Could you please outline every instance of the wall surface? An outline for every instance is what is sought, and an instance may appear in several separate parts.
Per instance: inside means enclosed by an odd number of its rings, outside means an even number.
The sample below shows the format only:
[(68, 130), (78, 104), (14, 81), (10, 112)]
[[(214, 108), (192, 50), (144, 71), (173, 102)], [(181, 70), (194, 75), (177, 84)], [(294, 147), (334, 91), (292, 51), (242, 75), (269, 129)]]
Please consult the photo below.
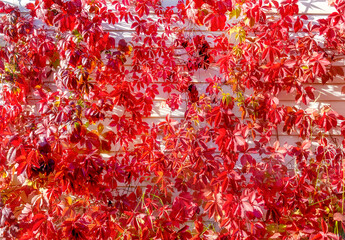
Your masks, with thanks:
[[(321, 112), (330, 108), (339, 113), (345, 116), (345, 94), (343, 93), (344, 81), (343, 77), (338, 77), (334, 81), (322, 84), (320, 79), (309, 85), (316, 89), (314, 93), (316, 99), (307, 105), (300, 103), (296, 103), (294, 94), (281, 93), (277, 97), (280, 103), (286, 106), (297, 106), (306, 109), (315, 109)], [(144, 121), (150, 124), (154, 123), (157, 124), (166, 120), (167, 116), (175, 120), (180, 121), (184, 119), (187, 111), (188, 95), (187, 93), (182, 94), (182, 103), (178, 109), (173, 110), (167, 105), (166, 101), (168, 94), (163, 92), (163, 81), (156, 80), (160, 94), (155, 97), (154, 102), (154, 106), (150, 116), (145, 118)], [(333, 7), (329, 6), (327, 1), (323, 0), (301, 0), (299, 3), (299, 15), (307, 15), (310, 21), (316, 21), (319, 19), (325, 18), (334, 11)], [(103, 27), (117, 42), (123, 38), (130, 43), (134, 31), (131, 27), (131, 23), (124, 22), (114, 25), (104, 23)], [(192, 77), (192, 81), (196, 87), (200, 95), (206, 92), (208, 84), (205, 80), (211, 76), (219, 75), (219, 69), (212, 66), (208, 70), (198, 69)], [(192, 39), (196, 35), (204, 35), (209, 39), (214, 35), (219, 35), (223, 32), (217, 31), (209, 31), (205, 28), (190, 23), (186, 25), (185, 34)], [(282, 131), (282, 125), (281, 129), (277, 129), (275, 136), (271, 139), (272, 143), (278, 140), (282, 146), (285, 143), (292, 144), (300, 140), (297, 132), (288, 135)], [(27, 14), (26, 4), (35, 0), (25, 0), (11, 1), (9, 0), (5, 2), (19, 6), (20, 10), (22, 14)], [(29, 96), (29, 102), (31, 105), (27, 106), (33, 112), (37, 112), (38, 106), (39, 96)], [(108, 158), (122, 151), (121, 145), (114, 146), (109, 152), (102, 154), (103, 158)], [(176, 49), (176, 55), (180, 58), (178, 64), (183, 65), (187, 64), (186, 54), (183, 54), (184, 49)], [(331, 131), (331, 137), (334, 142), (341, 143), (343, 136), (339, 131)], [(56, 88), (52, 75), (46, 82), (46, 87), (53, 89)], [(111, 130), (110, 122), (111, 122), (110, 116), (106, 116), (103, 122), (105, 129)], [(122, 107), (116, 107), (112, 112), (120, 116), (126, 114)], [(163, 0), (163, 6), (174, 6), (178, 0)], [(345, 69), (345, 58), (342, 56), (337, 56), (339, 60), (336, 64)], [(288, 157), (284, 160), (290, 169), (294, 169), (294, 162)], [(229, 85), (222, 85), (223, 91), (232, 94), (232, 87)], [(125, 63), (125, 67), (128, 69), (132, 68), (130, 60)], [(299, 32), (290, 34), (293, 36), (299, 36), (304, 34)], [(36, 21), (36, 26), (43, 26), (42, 22)], [(126, 186), (120, 184), (118, 187), (129, 189), (128, 185)], [(241, 114), (238, 109), (233, 114), (240, 116)], [(97, 129), (97, 126), (92, 125), (88, 129)], [(230, 34), (229, 39), (235, 41), (234, 36)], [(151, 12), (149, 17), (154, 19), (155, 15)], [(323, 38), (318, 38), (318, 41), (322, 42)], [(269, 15), (274, 16), (274, 11)], [(245, 94), (250, 96), (250, 91)], [(212, 147), (217, 147), (214, 142)], [(171, 41), (176, 40), (172, 36)], [(133, 183), (131, 187), (138, 183)], [(143, 181), (142, 185), (145, 186)], [(217, 153), (221, 152), (217, 150)]]
[[(302, 104), (300, 106), (306, 109), (309, 108), (320, 110), (326, 106), (330, 106), (333, 110), (345, 116), (345, 109), (343, 106), (345, 99), (345, 95), (341, 92), (344, 85), (344, 79), (338, 77), (335, 81), (322, 84), (321, 81), (310, 85), (316, 89), (314, 93), (316, 97), (315, 101), (311, 102), (306, 106)], [(154, 107), (151, 116), (145, 120), (149, 123), (157, 123), (164, 120), (168, 113), (172, 119), (183, 120), (186, 109), (186, 104), (182, 104), (179, 109), (173, 111), (166, 105), (165, 100), (168, 95), (160, 91), (162, 94), (157, 96), (154, 101)], [(309, 19), (308, 21), (316, 21), (319, 19), (325, 18), (334, 11), (333, 7), (329, 6), (328, 2), (324, 0), (301, 0), (298, 2), (300, 15), (307, 15)], [(130, 23), (123, 22), (115, 25), (103, 24), (104, 29), (110, 33), (117, 40), (123, 39), (130, 41), (132, 36), (133, 30)], [(217, 74), (219, 70), (215, 68), (211, 68), (206, 71), (202, 70), (197, 71), (192, 78), (196, 85), (199, 92), (203, 93), (208, 85), (205, 80), (207, 78), (211, 75)], [(186, 34), (189, 34), (191, 38), (197, 34), (204, 34), (205, 36), (214, 35), (218, 35), (222, 32), (214, 32), (208, 31), (204, 28), (190, 24), (187, 28)], [(296, 103), (293, 96), (289, 94), (281, 94), (277, 96), (281, 103), (287, 106), (294, 106)], [(289, 136), (278, 130), (277, 137), (282, 144), (283, 142), (292, 143), (296, 141), (297, 136), (293, 134)], [(10, 1), (3, 1), (11, 4), (19, 6), (23, 14), (28, 11), (25, 7), (27, 3), (34, 2), (34, 0), (14, 0)], [(174, 6), (179, 1), (175, 0), (163, 0), (162, 5), (165, 6)], [(334, 132), (333, 135), (334, 139), (341, 141), (341, 136), (340, 132)], [(338, 64), (343, 67), (345, 66), (345, 59), (340, 57)], [(223, 86), (223, 89), (231, 92), (230, 86)], [(181, 58), (181, 64), (185, 64), (185, 59)], [(129, 69), (131, 63), (127, 61), (126, 65)], [(188, 96), (184, 95), (184, 101), (187, 101)], [(122, 109), (117, 109), (120, 114)], [(149, 17), (154, 18), (153, 13)], [(43, 23), (37, 22), (37, 26)], [(304, 33), (297, 33), (298, 36)], [(163, 89), (159, 86), (159, 90)], [(105, 121), (105, 125), (107, 125), (107, 121)], [(114, 151), (118, 151), (115, 147)], [(318, 39), (321, 41), (324, 39)]]

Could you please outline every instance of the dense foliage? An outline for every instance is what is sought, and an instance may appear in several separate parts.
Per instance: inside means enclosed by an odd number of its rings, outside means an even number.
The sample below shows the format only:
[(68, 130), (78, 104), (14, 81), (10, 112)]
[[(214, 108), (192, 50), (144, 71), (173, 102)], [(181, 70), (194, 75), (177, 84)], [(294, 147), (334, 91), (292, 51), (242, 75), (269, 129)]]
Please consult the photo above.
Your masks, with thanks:
[[(29, 14), (22, 13), (16, 8), (0, 2), (1, 17), (0, 31), (5, 42), (0, 50), (1, 97), (0, 116), (0, 234), (5, 239), (337, 239), (344, 235), (345, 157), (343, 137), (331, 137), (336, 131), (345, 136), (345, 118), (329, 107), (318, 110), (304, 109), (315, 98), (312, 83), (327, 83), (338, 77), (344, 77), (343, 68), (337, 62), (345, 52), (345, 0), (331, 1), (336, 10), (326, 18), (314, 22), (299, 13), (297, 0), (287, 0), (280, 3), (273, 0), (190, 0), (164, 9), (159, 1), (99, 0), (37, 0), (34, 4), (28, 4)], [(162, 97), (172, 114), (157, 122), (149, 118)], [(296, 105), (287, 106), (281, 103), (278, 94), (285, 93), (294, 97)], [(277, 140), (277, 130), (282, 134), (294, 136), (297, 142), (287, 143)], [(130, 28), (130, 37), (118, 37), (117, 30), (124, 26)], [(105, 23), (116, 30), (104, 30)], [(174, 113), (182, 111), (186, 112), (178, 118)]]

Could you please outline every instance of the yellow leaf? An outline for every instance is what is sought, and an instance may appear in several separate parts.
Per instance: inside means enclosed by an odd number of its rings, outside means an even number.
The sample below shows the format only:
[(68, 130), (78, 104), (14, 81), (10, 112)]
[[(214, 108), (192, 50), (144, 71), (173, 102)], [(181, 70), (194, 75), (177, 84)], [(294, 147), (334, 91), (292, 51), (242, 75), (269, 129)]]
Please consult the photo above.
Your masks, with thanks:
[(127, 50), (126, 55), (130, 55), (133, 49), (134, 48), (130, 45), (128, 45), (128, 52)]
[(33, 184), (33, 182), (29, 180), (27, 180), (27, 184), (28, 186), (32, 186)]
[(100, 123), (97, 128), (99, 134), (101, 134), (102, 133), (104, 129), (104, 125), (101, 123)]
[(229, 15), (230, 18), (236, 17), (237, 19), (240, 15), (241, 13), (241, 9), (239, 6), (238, 8), (234, 8)]
[(66, 199), (65, 199), (69, 206), (70, 205), (72, 204), (72, 198), (69, 196), (67, 196)]

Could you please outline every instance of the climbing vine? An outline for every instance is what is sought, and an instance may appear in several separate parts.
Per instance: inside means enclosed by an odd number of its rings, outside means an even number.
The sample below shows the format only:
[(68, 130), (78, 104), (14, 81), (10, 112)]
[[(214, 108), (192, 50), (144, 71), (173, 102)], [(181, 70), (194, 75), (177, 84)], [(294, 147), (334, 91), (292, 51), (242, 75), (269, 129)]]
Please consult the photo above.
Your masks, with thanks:
[[(339, 0), (331, 1), (335, 12), (316, 22), (299, 13), (297, 0), (276, 1), (272, 0), (195, 0), (179, 1), (175, 7), (162, 7), (161, 1), (92, 0), (37, 0), (26, 6), (28, 13), (21, 12), (17, 8), (0, 1), (0, 31), (3, 42), (0, 51), (1, 94), (0, 99), (0, 232), (4, 239), (337, 239), (344, 237), (345, 224), (344, 207), (345, 194), (344, 155), (345, 118), (329, 105), (319, 110), (307, 107), (317, 100), (315, 83), (326, 84), (344, 75), (343, 65), (339, 64), (345, 53), (345, 1)], [(157, 118), (157, 103), (166, 105), (171, 113)], [(285, 94), (292, 97), (293, 104), (284, 104), (279, 97)], [(282, 136), (294, 136), (295, 142), (287, 143), (278, 138)], [(118, 34), (124, 26), (127, 30), (122, 37)]]

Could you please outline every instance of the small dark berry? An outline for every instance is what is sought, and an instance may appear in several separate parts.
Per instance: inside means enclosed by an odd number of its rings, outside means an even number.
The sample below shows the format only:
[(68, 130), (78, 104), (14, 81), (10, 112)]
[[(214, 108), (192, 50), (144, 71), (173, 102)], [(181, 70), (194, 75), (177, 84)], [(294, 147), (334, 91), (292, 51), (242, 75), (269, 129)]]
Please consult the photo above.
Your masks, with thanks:
[(44, 138), (37, 144), (38, 146), (38, 150), (39, 150), (41, 154), (46, 154), (51, 152), (51, 147), (49, 143), (47, 142), (46, 138)]

